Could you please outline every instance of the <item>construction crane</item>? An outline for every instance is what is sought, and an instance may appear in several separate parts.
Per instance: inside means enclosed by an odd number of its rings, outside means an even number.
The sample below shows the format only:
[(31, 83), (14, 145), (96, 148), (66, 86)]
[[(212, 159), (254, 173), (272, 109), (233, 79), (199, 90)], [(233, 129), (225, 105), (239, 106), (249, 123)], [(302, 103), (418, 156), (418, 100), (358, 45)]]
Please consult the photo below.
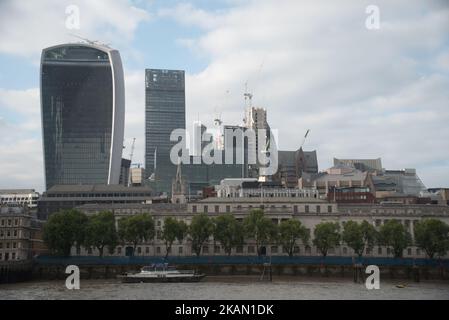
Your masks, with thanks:
[(128, 188), (131, 184), (131, 180), (132, 178), (131, 171), (131, 166), (134, 152), (135, 148), (135, 142), (136, 138), (133, 138), (133, 141), (131, 147), (131, 151), (129, 157), (130, 163), (130, 167), (128, 175)]
[(301, 150), (303, 146), (308, 135), (310, 131), (310, 129), (307, 129), (307, 130), (303, 138), (302, 142), (300, 146), (300, 148)]
[(133, 156), (135, 148), (135, 142), (136, 138), (133, 138), (133, 141), (131, 147), (131, 151), (129, 157), (129, 158), (132, 164), (132, 162)]
[(69, 35), (77, 38), (84, 41), (85, 42), (91, 45), (101, 45), (107, 47), (111, 46), (110, 45), (109, 43), (102, 43), (98, 40), (91, 40), (80, 36), (76, 34), (70, 33), (69, 34)]

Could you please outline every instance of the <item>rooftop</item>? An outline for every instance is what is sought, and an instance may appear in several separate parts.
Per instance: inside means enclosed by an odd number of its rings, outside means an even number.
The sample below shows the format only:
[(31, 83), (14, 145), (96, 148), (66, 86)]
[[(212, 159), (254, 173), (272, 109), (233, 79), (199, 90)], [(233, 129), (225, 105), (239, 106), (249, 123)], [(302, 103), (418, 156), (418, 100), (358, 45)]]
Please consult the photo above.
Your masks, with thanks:
[(131, 192), (151, 192), (152, 190), (150, 187), (144, 186), (127, 187), (122, 185), (56, 185), (49, 189), (46, 193), (81, 193), (79, 192), (88, 193), (111, 192), (124, 192), (122, 193)]

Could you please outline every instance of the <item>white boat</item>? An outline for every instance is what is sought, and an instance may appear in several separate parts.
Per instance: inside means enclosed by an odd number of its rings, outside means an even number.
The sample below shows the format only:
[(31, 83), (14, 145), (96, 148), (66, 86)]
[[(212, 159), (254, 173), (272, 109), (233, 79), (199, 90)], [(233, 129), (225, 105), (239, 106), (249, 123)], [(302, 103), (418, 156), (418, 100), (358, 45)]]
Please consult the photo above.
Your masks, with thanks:
[(205, 276), (205, 274), (198, 274), (193, 270), (177, 270), (176, 268), (165, 263), (166, 264), (155, 264), (148, 266), (143, 267), (140, 272), (136, 273), (128, 273), (123, 275), (117, 276), (122, 279), (122, 282), (129, 283), (152, 282), (198, 282), (202, 280)]

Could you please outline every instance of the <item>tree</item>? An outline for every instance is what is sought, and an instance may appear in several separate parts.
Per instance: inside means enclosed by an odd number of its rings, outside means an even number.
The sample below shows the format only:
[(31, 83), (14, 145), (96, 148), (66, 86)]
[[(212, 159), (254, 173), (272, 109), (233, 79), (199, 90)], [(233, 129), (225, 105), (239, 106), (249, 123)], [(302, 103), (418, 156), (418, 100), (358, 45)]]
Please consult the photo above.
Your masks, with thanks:
[(398, 258), (403, 256), (403, 250), (409, 246), (411, 242), (411, 238), (410, 234), (406, 229), (403, 224), (396, 220), (390, 220), (382, 225), (379, 232), (379, 244), (389, 247), (393, 248), (394, 257)]
[(65, 256), (70, 256), (70, 252), (73, 245), (79, 247), (84, 243), (85, 237), (85, 229), (87, 222), (87, 217), (85, 214), (73, 209), (68, 210), (63, 210), (51, 215), (43, 230), (43, 239), (48, 248), (55, 254)]
[(96, 247), (99, 251), (99, 256), (102, 257), (103, 256), (104, 248), (107, 246), (110, 252), (115, 248), (118, 242), (118, 238), (116, 229), (115, 224), (115, 218), (113, 213), (111, 212), (104, 211), (89, 217), (86, 228), (86, 234), (85, 245), (89, 247)]
[(372, 249), (374, 245), (377, 238), (377, 232), (373, 225), (369, 224), (366, 220), (361, 223), (358, 223), (354, 221), (348, 221), (343, 224), (343, 228), (342, 239), (349, 247), (353, 249), (356, 254), (361, 257), (366, 249)]
[(155, 233), (155, 228), (154, 221), (150, 215), (146, 213), (142, 213), (144, 214), (140, 214), (120, 219), (118, 223), (119, 229), (119, 235), (120, 239), (124, 242), (133, 243), (133, 255), (137, 246), (137, 245), (143, 241), (148, 241), (154, 239)]
[(300, 238), (304, 245), (307, 245), (310, 237), (310, 230), (303, 226), (299, 220), (293, 219), (282, 221), (279, 227), (279, 240), (283, 247), (288, 253), (290, 257), (292, 257), (295, 244)]
[(213, 224), (210, 218), (206, 214), (202, 213), (193, 217), (191, 223), (189, 227), (189, 233), (191, 238), (192, 248), (196, 255), (200, 257), (202, 247), (204, 243), (208, 240), (213, 231)]
[(214, 220), (214, 226), (215, 224), (213, 235), (215, 240), (219, 241), (223, 247), (225, 252), (229, 255), (231, 254), (232, 248), (243, 244), (244, 238), (243, 228), (242, 224), (237, 221), (233, 215), (228, 214), (218, 216)]
[(263, 210), (259, 209), (253, 209), (248, 216), (244, 219), (243, 223), (246, 236), (251, 239), (255, 240), (258, 256), (262, 255), (261, 254), (261, 250), (262, 246), (268, 244), (271, 240), (276, 240), (276, 236), (277, 232), (276, 227), (271, 221), (264, 216)]
[(424, 219), (416, 223), (414, 227), (414, 231), (415, 241), (418, 247), (424, 250), (429, 258), (433, 259), (436, 254), (439, 258), (440, 257), (444, 256), (449, 249), (449, 226), (441, 220), (435, 219)]
[(316, 225), (314, 231), (314, 236), (313, 243), (324, 257), (326, 257), (329, 249), (333, 248), (338, 245), (339, 245), (341, 236), (340, 235), (340, 226), (338, 223), (328, 222), (323, 222)]
[(180, 243), (184, 239), (187, 231), (187, 226), (184, 221), (179, 221), (171, 217), (165, 218), (162, 234), (162, 238), (165, 242), (166, 252), (165, 258), (167, 258), (170, 251), (173, 243), (177, 239)]

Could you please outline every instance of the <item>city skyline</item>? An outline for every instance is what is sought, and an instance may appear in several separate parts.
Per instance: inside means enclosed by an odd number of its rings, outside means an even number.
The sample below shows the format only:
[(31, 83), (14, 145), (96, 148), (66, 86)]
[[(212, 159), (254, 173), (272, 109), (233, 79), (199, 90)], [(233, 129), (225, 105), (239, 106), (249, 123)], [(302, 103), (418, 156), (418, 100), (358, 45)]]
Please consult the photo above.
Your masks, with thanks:
[[(224, 123), (240, 124), (244, 111), (243, 95), (245, 81), (254, 96), (254, 105), (266, 108), (269, 125), (279, 131), (280, 149), (296, 150), (306, 129), (311, 128), (311, 133), (304, 148), (318, 150), (319, 170), (331, 167), (333, 158), (382, 158), (385, 167), (390, 169), (415, 168), (427, 187), (445, 187), (449, 178), (447, 111), (449, 76), (449, 47), (445, 33), (449, 26), (449, 8), (441, 1), (433, 1), (425, 7), (417, 2), (399, 1), (392, 4), (385, 1), (378, 2), (381, 22), (379, 30), (368, 30), (365, 26), (367, 4), (352, 2), (342, 7), (335, 4), (286, 2), (281, 7), (270, 1), (244, 2), (230, 1), (182, 3), (133, 1), (101, 2), (95, 9), (86, 1), (71, 1), (80, 7), (81, 26), (79, 30), (68, 30), (64, 25), (67, 3), (46, 1), (36, 4), (22, 4), (6, 0), (0, 4), (1, 28), (4, 32), (0, 46), (0, 144), (3, 150), (0, 187), (44, 189), (40, 120), (38, 55), (43, 48), (61, 43), (78, 41), (70, 33), (109, 43), (123, 54), (126, 92), (125, 157), (129, 155), (132, 138), (136, 136), (135, 162), (144, 163), (144, 130), (145, 92), (143, 85), (146, 68), (186, 69), (186, 118), (187, 128), (200, 114), (200, 120), (210, 127), (215, 114), (221, 113)], [(164, 36), (157, 35), (155, 28), (165, 28)], [(49, 14), (45, 8), (50, 2), (54, 7)]]

